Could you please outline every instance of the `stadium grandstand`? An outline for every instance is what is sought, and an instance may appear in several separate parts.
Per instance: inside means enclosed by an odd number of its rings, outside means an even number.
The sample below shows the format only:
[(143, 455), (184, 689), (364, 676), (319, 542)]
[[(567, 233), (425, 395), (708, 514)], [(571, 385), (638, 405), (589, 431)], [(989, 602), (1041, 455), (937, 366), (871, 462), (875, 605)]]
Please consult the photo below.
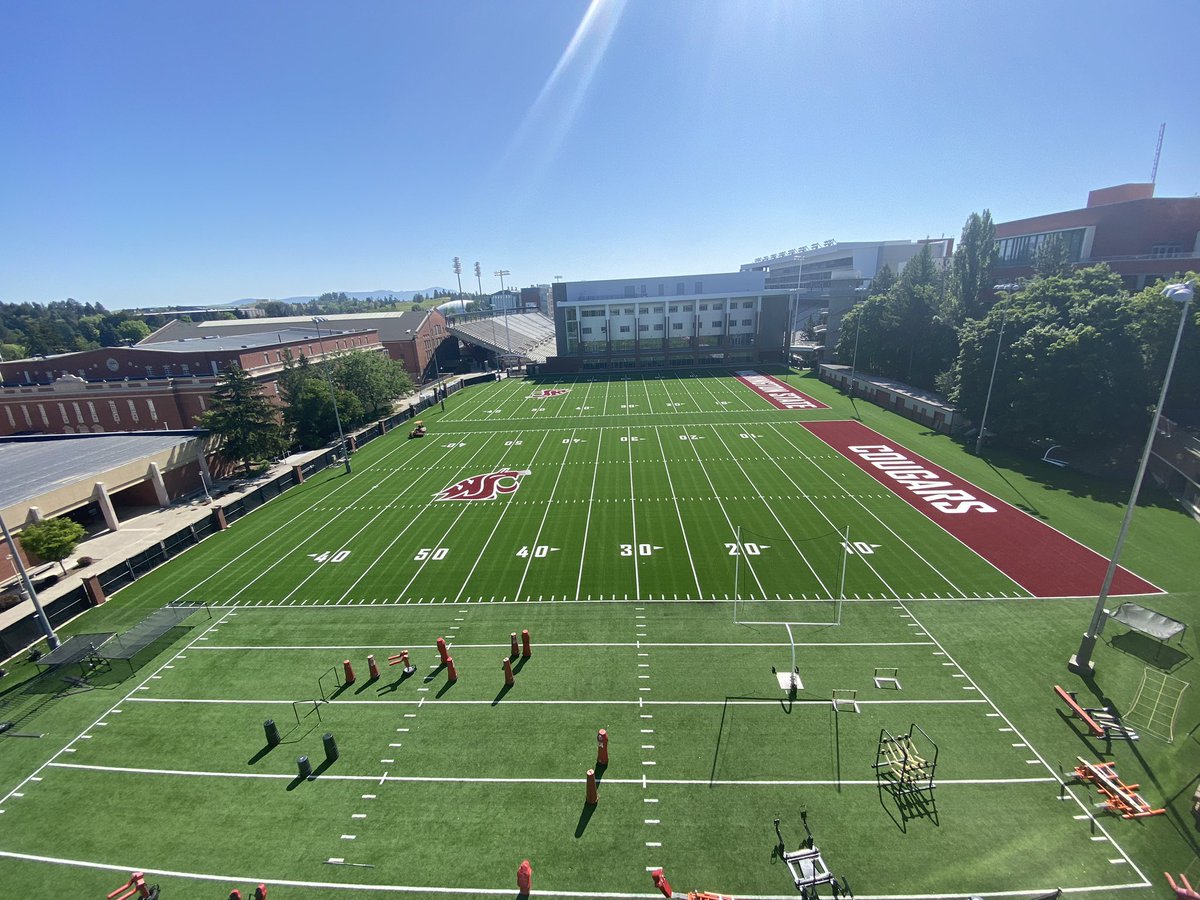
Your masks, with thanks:
[(518, 366), (543, 363), (555, 351), (555, 328), (553, 318), (540, 312), (522, 312), (505, 315), (479, 315), (468, 317), (454, 317), (448, 321), (448, 330), (452, 335), (490, 355), (499, 366)]

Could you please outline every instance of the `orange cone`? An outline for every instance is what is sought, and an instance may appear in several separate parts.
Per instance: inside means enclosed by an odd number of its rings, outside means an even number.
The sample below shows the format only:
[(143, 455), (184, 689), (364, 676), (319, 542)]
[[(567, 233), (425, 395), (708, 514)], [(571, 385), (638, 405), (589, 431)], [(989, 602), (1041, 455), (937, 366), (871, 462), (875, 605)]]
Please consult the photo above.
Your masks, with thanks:
[(593, 806), (598, 804), (598, 793), (594, 769), (588, 769), (586, 775), (587, 779), (586, 796), (586, 803)]
[(672, 898), (672, 891), (671, 886), (665, 876), (664, 871), (660, 868), (652, 871), (651, 873), (654, 885), (662, 892), (665, 897)]
[(531, 876), (532, 874), (530, 861), (526, 859), (522, 861), (518, 868), (517, 877), (517, 882), (519, 893), (523, 895), (527, 895), (531, 893)]
[(374, 655), (368, 655), (367, 659), (369, 672), (371, 679), (378, 679), (380, 676), (379, 670)]
[(522, 640), (522, 651), (521, 655), (526, 658), (531, 656), (531, 647), (530, 638), (528, 630), (523, 630), (521, 634)]
[(350, 660), (346, 659), (344, 662), (344, 684), (348, 685), (355, 683), (355, 675)]
[(511, 651), (511, 657), (515, 657), (519, 654), (518, 645), (518, 636), (516, 632), (512, 632), (510, 635)]
[(502, 664), (504, 675), (504, 682), (506, 686), (510, 687), (514, 685), (514, 676), (512, 671), (510, 658), (502, 658)]
[(447, 671), (447, 680), (450, 684), (456, 682), (458, 676), (454, 662), (452, 657), (447, 656), (445, 660)]
[(608, 762), (608, 737), (605, 729), (599, 729), (597, 736), (597, 764), (607, 766)]
[(448, 652), (446, 643), (443, 637), (437, 637), (436, 644), (442, 664), (447, 663), (448, 657)]

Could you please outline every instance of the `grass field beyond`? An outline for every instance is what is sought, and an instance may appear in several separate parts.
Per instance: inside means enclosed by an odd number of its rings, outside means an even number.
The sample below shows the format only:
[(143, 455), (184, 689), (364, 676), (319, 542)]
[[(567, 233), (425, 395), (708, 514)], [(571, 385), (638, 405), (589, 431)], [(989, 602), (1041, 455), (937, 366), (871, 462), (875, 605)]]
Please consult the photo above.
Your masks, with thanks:
[[(1196, 703), (1187, 696), (1172, 745), (1147, 737), (1135, 745), (1089, 741), (1058, 714), (1052, 684), (1082, 689), (1063, 666), (1091, 610), (1087, 600), (1040, 599), (798, 423), (851, 419), (847, 401), (811, 378), (802, 390), (829, 408), (782, 410), (731, 376), (558, 381), (505, 381), (453, 395), (420, 441), (395, 431), (357, 452), (352, 476), (328, 469), (146, 577), (76, 624), (79, 631), (129, 624), (172, 599), (209, 604), (141, 660), (136, 676), (96, 672), (93, 689), (55, 698), (28, 725), (45, 738), (0, 740), (0, 872), (7, 896), (101, 897), (140, 869), (167, 897), (224, 897), (267, 880), (273, 899), (370, 892), (412, 897), (514, 896), (517, 864), (530, 859), (536, 895), (652, 898), (650, 870), (662, 866), (677, 890), (714, 890), (743, 899), (798, 896), (779, 853), (776, 818), (788, 851), (804, 839), (803, 815), (833, 872), (860, 897), (1034, 896), (1061, 888), (1090, 897), (1125, 897), (1193, 864), (1196, 844), (1185, 810), (1194, 773)], [(1063, 783), (1077, 757), (1112, 760), (1169, 814), (1131, 823), (1097, 813), (1092, 788)], [(1010, 473), (984, 487), (1084, 543), (1092, 528), (1071, 518), (1092, 509), (1102, 534), (1113, 511), (1091, 499), (1046, 493)], [(865, 423), (968, 480), (992, 476), (949, 444), (876, 410)], [(933, 789), (902, 793), (876, 769), (881, 737), (913, 734), (911, 751), (937, 764)], [(1107, 701), (1126, 706), (1150, 652), (1128, 640), (1096, 651), (1104, 680), (1089, 686)], [(1154, 600), (1169, 615), (1195, 598), (1174, 586), (1196, 574), (1134, 547), (1135, 569), (1173, 593)], [(1152, 510), (1147, 527), (1164, 555), (1195, 540), (1195, 524), (1175, 512)], [(599, 803), (585, 804), (585, 770), (597, 768), (597, 730), (608, 733), (610, 764), (597, 770)], [(1173, 675), (1188, 679), (1195, 645), (1192, 635), (1167, 661)], [(510, 635), (529, 631), (533, 655), (510, 657)], [(857, 706), (834, 711), (833, 691), (856, 691)], [(790, 693), (779, 688), (794, 659), (803, 686)], [(266, 719), (279, 725), (281, 745), (265, 744)], [(875, 682), (879, 667), (895, 668), (899, 685)], [(408, 649), (415, 675), (387, 662)], [(317, 769), (313, 780), (296, 775), (301, 754)], [(457, 681), (434, 646), (445, 639)], [(326, 760), (325, 733), (341, 754)]]

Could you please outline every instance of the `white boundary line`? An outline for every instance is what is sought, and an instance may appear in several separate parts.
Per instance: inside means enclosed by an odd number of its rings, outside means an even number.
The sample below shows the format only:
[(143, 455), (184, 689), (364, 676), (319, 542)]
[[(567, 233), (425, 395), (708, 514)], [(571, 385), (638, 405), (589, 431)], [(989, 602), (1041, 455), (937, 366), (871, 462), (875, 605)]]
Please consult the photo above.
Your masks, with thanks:
[[(259, 883), (288, 887), (304, 887), (377, 893), (414, 893), (483, 896), (513, 897), (513, 888), (482, 888), (364, 884), (360, 883), (322, 882), (271, 878), (259, 875), (244, 875), (196, 873), (155, 868), (127, 863), (116, 865), (0, 850), (0, 857), (122, 873), (138, 871), (151, 875), (192, 879), (202, 881), (232, 883)], [(561, 890), (546, 891), (534, 890), (530, 896), (547, 897), (595, 898), (599, 900), (651, 900), (661, 897), (660, 893), (589, 892)], [(857, 895), (857, 900), (961, 900), (963, 893), (951, 894)], [(972, 897), (1030, 897), (1053, 892), (1053, 888), (1040, 888), (1033, 890), (994, 892), (969, 892)], [(1063, 889), (1064, 893), (1080, 894), (1129, 888), (1142, 888), (1142, 884), (1118, 884)], [(739, 894), (739, 900), (795, 900), (796, 894), (773, 895)]]
[(132, 690), (57, 751), (34, 771), (0, 799), (0, 805), (4, 804), (17, 792), (69, 749), (109, 716), (124, 703), (131, 701), (135, 693), (139, 691), (183, 654), (210, 632), (224, 622), (234, 611), (230, 610), (211, 624), (184, 647), (136, 686)]
[[(557, 700), (551, 699), (525, 700), (505, 698), (504, 705), (553, 706), (557, 705), (580, 706), (764, 706), (778, 707), (781, 699), (673, 700)], [(130, 697), (121, 702), (162, 703), (193, 705), (290, 705), (296, 701), (284, 699), (246, 699)], [(989, 701), (977, 698), (945, 699), (858, 700), (859, 705), (923, 706), (944, 705), (987, 705)], [(348, 700), (337, 699), (327, 701), (328, 706), (373, 706), (382, 708), (390, 706), (421, 706), (425, 700)], [(494, 705), (492, 700), (440, 700), (432, 701), (430, 705), (452, 707), (459, 706)], [(792, 701), (792, 705), (829, 709), (830, 699)]]
[[(353, 782), (394, 783), (559, 785), (569, 785), (577, 788), (583, 781), (578, 776), (561, 778), (504, 776), (494, 777), (370, 775), (325, 774), (312, 780)], [(148, 775), (173, 777), (292, 781), (299, 776), (286, 773), (258, 773), (164, 769), (53, 762), (50, 767), (103, 773)], [(878, 779), (781, 779), (769, 780), (741, 779), (661, 779), (647, 778), (644, 783), (657, 786), (752, 787), (847, 786), (878, 788)], [(938, 788), (946, 786), (1021, 785), (1057, 783), (1056, 777), (1037, 777), (1013, 778), (937, 779)], [(606, 778), (602, 781), (606, 785), (622, 785), (642, 787), (642, 778)]]

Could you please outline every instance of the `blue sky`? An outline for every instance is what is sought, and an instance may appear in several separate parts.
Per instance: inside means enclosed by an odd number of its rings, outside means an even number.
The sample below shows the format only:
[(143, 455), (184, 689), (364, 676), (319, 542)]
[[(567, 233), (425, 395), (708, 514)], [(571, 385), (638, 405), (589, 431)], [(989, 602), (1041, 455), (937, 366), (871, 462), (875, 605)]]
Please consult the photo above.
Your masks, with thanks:
[(957, 236), (968, 213), (988, 207), (999, 221), (1085, 205), (1088, 189), (1149, 178), (1159, 124), (1167, 121), (1157, 194), (1188, 197), (1200, 191), (1200, 139), (1189, 38), (1200, 28), (1197, 2), (875, 2), (795, 0), (548, 0), (447, 2), (59, 2), (7, 0), (0, 7), (0, 123), (0, 301), (75, 299), (117, 307), (454, 284), (450, 258), (483, 264), (485, 290), (497, 290), (496, 268), (512, 271), (508, 284), (733, 270), (753, 257), (817, 241)]

